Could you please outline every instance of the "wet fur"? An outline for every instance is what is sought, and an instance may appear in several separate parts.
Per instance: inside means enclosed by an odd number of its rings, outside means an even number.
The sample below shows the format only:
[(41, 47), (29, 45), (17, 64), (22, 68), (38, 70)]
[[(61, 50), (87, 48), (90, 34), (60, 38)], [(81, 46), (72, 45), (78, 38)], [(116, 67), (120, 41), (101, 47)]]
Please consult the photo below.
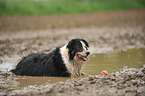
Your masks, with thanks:
[(56, 49), (49, 53), (33, 53), (27, 56), (22, 58), (22, 59), (17, 65), (15, 69), (11, 70), (15, 75), (28, 76), (52, 76), (63, 77), (67, 77), (81, 75), (80, 70), (83, 63), (83, 61), (82, 61), (76, 57), (76, 53), (79, 52), (83, 51), (82, 47), (82, 43), (81, 45), (80, 41), (84, 42), (87, 47), (89, 47), (87, 42), (85, 40), (81, 39), (73, 39), (67, 44), (65, 46), (56, 48)]

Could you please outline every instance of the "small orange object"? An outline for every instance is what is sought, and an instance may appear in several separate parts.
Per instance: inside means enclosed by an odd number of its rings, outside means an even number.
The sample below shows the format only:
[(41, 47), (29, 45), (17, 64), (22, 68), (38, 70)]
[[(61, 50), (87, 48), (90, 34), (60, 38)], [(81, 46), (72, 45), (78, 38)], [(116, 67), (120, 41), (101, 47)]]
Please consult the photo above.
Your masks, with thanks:
[(108, 72), (105, 70), (104, 69), (101, 73), (101, 75), (105, 75), (103, 76), (107, 75), (108, 77)]

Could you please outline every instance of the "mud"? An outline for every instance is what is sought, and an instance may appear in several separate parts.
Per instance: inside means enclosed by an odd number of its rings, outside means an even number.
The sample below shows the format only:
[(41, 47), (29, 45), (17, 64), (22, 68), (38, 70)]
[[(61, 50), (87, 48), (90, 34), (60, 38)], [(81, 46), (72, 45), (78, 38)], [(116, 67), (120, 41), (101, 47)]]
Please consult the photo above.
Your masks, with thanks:
[(41, 30), (48, 29), (65, 28), (88, 27), (116, 27), (133, 26), (137, 26), (145, 24), (144, 22), (145, 20), (145, 11), (144, 9), (140, 9), (138, 10), (131, 10), (111, 12), (96, 12), (92, 13), (76, 14), (59, 15), (39, 16), (15, 16), (5, 17), (1, 16), (0, 19), (0, 32), (6, 32), (8, 31), (13, 32), (27, 30)]
[(90, 49), (91, 53), (99, 53), (114, 52), (125, 51), (129, 49), (136, 48), (145, 48), (145, 9), (139, 10), (132, 10), (112, 12), (102, 12), (86, 14), (62, 15), (40, 16), (33, 16), (35, 17), (30, 16), (12, 17), (0, 17), (0, 64), (6, 65), (9, 64), (13, 66), (5, 70), (6, 71), (0, 70), (0, 77), (1, 81), (0, 86), (0, 95), (48, 95), (52, 96), (59, 95), (80, 95), (88, 96), (93, 95), (93, 96), (97, 94), (97, 96), (108, 95), (116, 96), (117, 95), (136, 95), (145, 96), (145, 71), (144, 73), (145, 68), (144, 64), (140, 69), (123, 69), (123, 71), (112, 73), (108, 76), (104, 76), (96, 75), (86, 77), (79, 80), (73, 80), (69, 79), (64, 82), (52, 83), (54, 84), (47, 83), (40, 85), (35, 85), (19, 88), (17, 87), (18, 83), (14, 81), (18, 78), (14, 78), (13, 74), (8, 72), (19, 60), (19, 59), (28, 54), (35, 52), (48, 52), (56, 47), (61, 46), (67, 43), (70, 39), (75, 38), (83, 38), (87, 40), (90, 45)]
[[(96, 49), (92, 52), (97, 52), (104, 49), (105, 50), (112, 50), (112, 51), (120, 49), (124, 49), (127, 47), (143, 47), (145, 44), (145, 21), (145, 10), (141, 9), (143, 10), (132, 10), (112, 12), (104, 12), (85, 14), (64, 15), (40, 16), (36, 16), (4, 17), (0, 17), (0, 50), (0, 56), (9, 55), (7, 56), (16, 55), (23, 56), (30, 53), (35, 52), (42, 52), (49, 51), (58, 46), (61, 46), (67, 43), (70, 39), (75, 38), (83, 38), (87, 40), (90, 44), (92, 46), (94, 46), (90, 48)], [(54, 28), (52, 27), (48, 28), (44, 27), (45, 28), (39, 28), (48, 24), (52, 26), (58, 26)], [(27, 30), (26, 26), (33, 27), (29, 29), (31, 30)], [(19, 29), (19, 24), (23, 27), (20, 31)], [(62, 22), (60, 25), (58, 19), (62, 20)], [(69, 22), (73, 22), (74, 26), (69, 23)], [(71, 26), (69, 27), (65, 27), (65, 25)], [(0, 58), (1, 62), (3, 61)], [(59, 24), (59, 26), (56, 25)]]
[(11, 89), (7, 86), (4, 85), (6, 84), (1, 84), (1, 95), (19, 95), (44, 96), (75, 96), (73, 95), (80, 96), (95, 96), (93, 95), (102, 96), (111, 96), (109, 95), (116, 96), (131, 96), (129, 95), (136, 96), (144, 96), (145, 94), (145, 65), (138, 69), (132, 68), (127, 69), (125, 68), (121, 70), (123, 71), (118, 71), (114, 73), (109, 74), (109, 76), (100, 76), (102, 75), (89, 76), (85, 78), (82, 78), (78, 80), (74, 80), (68, 79), (68, 80), (64, 82), (60, 82), (52, 84), (46, 83), (39, 86), (34, 85), (22, 88), (22, 89), (17, 90), (13, 90)]

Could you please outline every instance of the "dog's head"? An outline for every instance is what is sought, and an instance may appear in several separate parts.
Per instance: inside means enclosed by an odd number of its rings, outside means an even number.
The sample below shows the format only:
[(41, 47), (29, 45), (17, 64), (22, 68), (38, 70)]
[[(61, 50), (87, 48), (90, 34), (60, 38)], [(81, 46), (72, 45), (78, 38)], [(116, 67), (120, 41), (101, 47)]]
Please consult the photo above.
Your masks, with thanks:
[(71, 60), (73, 60), (77, 58), (78, 60), (85, 61), (89, 61), (88, 56), (90, 53), (88, 50), (89, 46), (87, 42), (88, 41), (86, 41), (83, 39), (73, 39), (70, 41), (69, 42), (67, 45), (67, 47), (69, 51), (68, 52), (70, 61)]

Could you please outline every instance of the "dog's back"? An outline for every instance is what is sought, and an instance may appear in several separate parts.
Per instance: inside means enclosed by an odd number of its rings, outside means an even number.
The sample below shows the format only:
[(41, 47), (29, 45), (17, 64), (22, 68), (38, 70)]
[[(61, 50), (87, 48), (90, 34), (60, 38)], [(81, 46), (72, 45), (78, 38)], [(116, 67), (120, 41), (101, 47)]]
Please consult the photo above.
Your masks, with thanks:
[(22, 75), (29, 76), (67, 76), (67, 77), (71, 75), (68, 73), (66, 68), (62, 60), (61, 59), (61, 55), (59, 51), (59, 48), (56, 48), (55, 50), (47, 54), (45, 53), (33, 53), (23, 58), (22, 59), (18, 64), (15, 69), (11, 70), (15, 75), (20, 75), (24, 76)]

